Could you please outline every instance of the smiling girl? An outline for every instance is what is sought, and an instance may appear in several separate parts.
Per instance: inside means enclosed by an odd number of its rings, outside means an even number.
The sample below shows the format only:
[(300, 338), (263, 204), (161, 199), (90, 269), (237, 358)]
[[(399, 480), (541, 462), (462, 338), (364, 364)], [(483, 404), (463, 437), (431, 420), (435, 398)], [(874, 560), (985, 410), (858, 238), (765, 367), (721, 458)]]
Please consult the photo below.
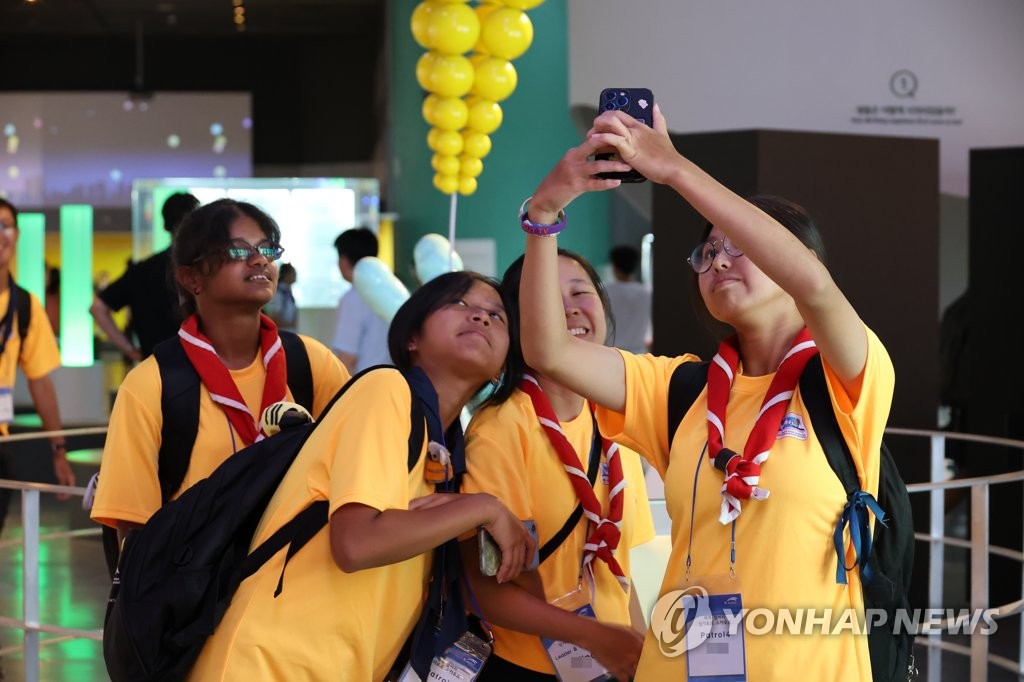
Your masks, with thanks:
[[(515, 584), (498, 584), (478, 571), (476, 538), (463, 542), (464, 565), (484, 616), (494, 625), (495, 648), (480, 680), (554, 680), (556, 671), (543, 638), (573, 644), (589, 651), (603, 667), (625, 680), (633, 673), (640, 651), (644, 626), (630, 575), (630, 548), (653, 538), (654, 532), (639, 455), (600, 437), (592, 405), (580, 394), (524, 364), (515, 333), (503, 383), (486, 408), (476, 414), (468, 431), (466, 490), (490, 492), (507, 504), (518, 517), (536, 521), (539, 543), (557, 546), (535, 572), (522, 575)], [(610, 315), (606, 292), (591, 264), (579, 255), (559, 249), (557, 267), (561, 304), (560, 335), (604, 348)], [(518, 323), (522, 257), (507, 269), (501, 285), (509, 302), (509, 320)], [(592, 609), (586, 616), (576, 612), (586, 603)], [(585, 511), (572, 519), (574, 511), (581, 503)], [(588, 551), (588, 544), (602, 545), (599, 551)], [(562, 542), (551, 539), (565, 531)], [(568, 468), (581, 472), (577, 476), (566, 472)], [(593, 480), (581, 475), (593, 472)]]
[[(179, 344), (200, 378), (198, 431), (181, 487), (170, 494), (171, 499), (208, 475), (230, 455), (261, 437), (258, 424), (263, 408), (277, 401), (292, 400), (283, 349), (275, 324), (259, 311), (272, 299), (277, 283), (277, 260), (281, 257), (280, 232), (275, 220), (254, 205), (224, 198), (198, 208), (190, 214), (176, 231), (172, 251), (176, 280), (187, 316), (177, 337), (162, 343)], [(117, 529), (120, 536), (145, 523), (164, 502), (159, 475), (159, 454), (165, 431), (161, 399), (162, 371), (155, 357), (149, 357), (130, 372), (120, 386), (111, 416), (101, 464), (102, 472), (91, 514), (93, 519)], [(317, 417), (350, 376), (331, 351), (312, 338), (299, 336), (309, 360), (313, 383), (313, 416)]]

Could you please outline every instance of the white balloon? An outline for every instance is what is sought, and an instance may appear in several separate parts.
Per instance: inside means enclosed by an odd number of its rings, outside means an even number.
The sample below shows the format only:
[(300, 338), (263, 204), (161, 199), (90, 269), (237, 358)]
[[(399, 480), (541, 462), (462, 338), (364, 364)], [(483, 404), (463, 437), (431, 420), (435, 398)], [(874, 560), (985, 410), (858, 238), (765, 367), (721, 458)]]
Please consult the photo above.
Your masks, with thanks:
[(463, 261), (457, 252), (452, 254), (450, 267), (449, 262), (450, 243), (448, 239), (440, 234), (432, 233), (423, 236), (415, 245), (413, 254), (416, 274), (421, 284), (425, 283), (442, 274), (452, 271), (460, 271), (464, 269)]
[(363, 257), (356, 263), (353, 273), (353, 284), (360, 295), (374, 313), (389, 323), (396, 312), (409, 297), (409, 292), (399, 279), (394, 275), (383, 261), (376, 257)]

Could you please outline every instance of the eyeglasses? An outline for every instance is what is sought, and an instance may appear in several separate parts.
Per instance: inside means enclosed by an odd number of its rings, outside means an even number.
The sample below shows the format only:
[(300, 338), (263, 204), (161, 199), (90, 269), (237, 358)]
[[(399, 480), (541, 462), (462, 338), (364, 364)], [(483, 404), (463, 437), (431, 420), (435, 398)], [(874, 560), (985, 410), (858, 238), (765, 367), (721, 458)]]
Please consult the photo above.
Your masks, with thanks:
[(723, 251), (728, 255), (734, 258), (743, 256), (742, 252), (726, 238), (719, 240), (706, 241), (699, 244), (695, 247), (687, 261), (697, 274), (702, 274), (709, 270), (714, 260), (719, 253), (718, 246), (720, 244)]
[(265, 240), (261, 241), (255, 245), (250, 244), (244, 240), (240, 239), (236, 239), (229, 242), (225, 249), (225, 252), (229, 260), (238, 261), (247, 261), (257, 254), (271, 261), (276, 261), (282, 257), (284, 249), (280, 244)]

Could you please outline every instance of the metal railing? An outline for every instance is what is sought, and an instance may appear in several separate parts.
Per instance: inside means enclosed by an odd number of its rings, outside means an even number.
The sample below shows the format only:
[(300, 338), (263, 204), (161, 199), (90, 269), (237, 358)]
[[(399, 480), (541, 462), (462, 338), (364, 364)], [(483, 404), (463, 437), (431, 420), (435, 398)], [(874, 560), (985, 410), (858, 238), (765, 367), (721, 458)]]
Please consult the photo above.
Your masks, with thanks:
[[(1024, 482), (1024, 470), (994, 476), (945, 480), (945, 442), (953, 440), (1014, 448), (1024, 453), (1024, 441), (915, 429), (890, 428), (885, 431), (888, 435), (930, 438), (931, 482), (910, 484), (907, 489), (911, 494), (930, 493), (930, 521), (928, 533), (915, 533), (917, 541), (929, 543), (929, 603), (935, 605), (943, 602), (944, 570), (944, 549), (947, 545), (970, 549), (971, 579), (969, 605), (972, 610), (989, 609), (988, 560), (992, 553), (1024, 564), (1024, 552), (989, 544), (989, 494), (991, 486)], [(98, 535), (100, 528), (40, 535), (40, 494), (84, 496), (85, 488), (0, 480), (0, 486), (21, 491), (23, 540), (0, 542), (0, 547), (23, 544), (23, 619), (0, 616), (0, 625), (23, 630), (23, 645), (0, 650), (0, 654), (23, 651), (26, 682), (38, 682), (40, 646), (73, 639), (102, 640), (102, 629), (85, 630), (40, 623), (39, 547), (41, 542)], [(970, 657), (970, 682), (985, 682), (989, 663), (1024, 677), (1024, 627), (1022, 623), (1017, 661), (989, 653), (987, 636), (972, 636), (969, 647), (942, 640), (941, 635), (955, 625), (955, 619), (947, 619), (927, 636), (916, 641), (928, 648), (928, 682), (942, 682), (941, 654), (945, 651)], [(945, 525), (945, 490), (970, 487), (970, 532), (968, 540), (947, 536)], [(994, 607), (996, 620), (1020, 615), (1024, 609), (1024, 599)], [(0, 438), (0, 442), (48, 437), (55, 434), (32, 433)], [(106, 428), (59, 431), (67, 436), (104, 432)], [(58, 635), (41, 642), (41, 633)]]

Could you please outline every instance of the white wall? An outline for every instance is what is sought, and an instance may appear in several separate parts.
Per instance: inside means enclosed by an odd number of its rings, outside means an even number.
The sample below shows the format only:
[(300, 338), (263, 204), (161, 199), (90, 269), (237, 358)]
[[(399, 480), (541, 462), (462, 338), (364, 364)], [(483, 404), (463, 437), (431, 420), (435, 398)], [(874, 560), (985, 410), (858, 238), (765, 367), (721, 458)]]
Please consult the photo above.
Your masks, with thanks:
[[(941, 192), (961, 196), (967, 195), (967, 152), (968, 148), (1024, 145), (1024, 4), (1018, 0), (864, 0), (854, 3), (824, 3), (811, 0), (774, 0), (767, 2), (722, 0), (570, 0), (570, 102), (596, 104), (597, 95), (603, 87), (647, 86), (653, 90), (675, 132), (764, 128), (941, 138)], [(929, 123), (853, 122), (861, 105), (879, 107), (875, 119), (920, 118), (907, 110), (915, 106), (956, 108), (938, 115), (924, 114)], [(917, 77), (915, 96), (898, 96), (889, 89), (891, 76), (905, 68)], [(886, 106), (904, 107), (903, 115), (883, 112)]]
[[(605, 87), (651, 87), (675, 133), (761, 128), (940, 138), (940, 189), (943, 194), (940, 245), (940, 311), (967, 286), (967, 239), (968, 149), (1024, 145), (1024, 3), (1019, 0), (864, 0), (854, 3), (817, 2), (813, 0), (569, 0), (570, 103), (596, 106), (598, 93)], [(900, 87), (914, 84), (909, 75), (894, 77), (902, 69), (913, 73), (917, 86), (912, 96)], [(940, 107), (941, 113), (911, 113), (911, 107)], [(876, 107), (874, 114), (863, 115), (859, 107)], [(886, 107), (903, 107), (902, 113)]]

